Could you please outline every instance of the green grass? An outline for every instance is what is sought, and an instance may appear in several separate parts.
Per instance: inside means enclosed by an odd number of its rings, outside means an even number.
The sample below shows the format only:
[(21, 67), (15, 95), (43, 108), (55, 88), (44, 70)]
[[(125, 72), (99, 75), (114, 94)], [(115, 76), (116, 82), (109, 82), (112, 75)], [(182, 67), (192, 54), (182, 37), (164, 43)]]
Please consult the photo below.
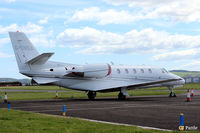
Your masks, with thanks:
[(1, 89), (16, 90), (69, 90), (69, 89), (61, 87), (55, 86), (47, 86), (43, 85), (45, 86), (15, 86), (1, 87), (0, 88)]
[[(149, 130), (140, 128), (133, 126), (123, 126), (93, 122), (88, 122), (90, 121), (83, 120), (76, 118), (70, 118), (55, 116), (50, 116), (42, 114), (38, 114), (29, 112), (21, 111), (14, 110), (0, 109), (0, 132), (3, 133), (55, 133), (153, 133), (151, 132), (160, 133), (168, 133), (165, 131)], [(178, 133), (178, 131), (174, 131), (173, 133)]]
[[(8, 100), (24, 100), (41, 99), (55, 99), (55, 93), (41, 92), (7, 92)], [(133, 96), (139, 96), (156, 95), (168, 95), (169, 93), (169, 91), (165, 91), (143, 90), (131, 90), (127, 92), (130, 94), (129, 95), (133, 94)], [(68, 92), (59, 92), (59, 99), (69, 99), (73, 97), (74, 98), (87, 98), (87, 94), (86, 92), (78, 91), (72, 91)], [(97, 98), (100, 97), (115, 97), (117, 98), (119, 92), (111, 92), (109, 93), (97, 93)], [(175, 93), (178, 94), (185, 93), (185, 91), (179, 90), (181, 91), (176, 90)], [(2, 92), (1, 91), (1, 96), (4, 97), (4, 93)]]
[(172, 73), (177, 75), (181, 77), (188, 76), (196, 77), (194, 76), (200, 76), (200, 72), (172, 72)]
[[(41, 99), (54, 99), (55, 97), (55, 93), (49, 92), (7, 92), (9, 101), (10, 100), (22, 100)], [(168, 89), (165, 87), (156, 87), (158, 88), (139, 89), (132, 90), (128, 90), (129, 95), (133, 94), (133, 96), (138, 96), (157, 95), (168, 95), (169, 93)], [(69, 90), (61, 87), (53, 86), (19, 86), (17, 87), (1, 87), (0, 90), (3, 89), (14, 90), (18, 89), (25, 90), (54, 90), (52, 91), (59, 90)], [(87, 93), (82, 91), (80, 91), (70, 90), (70, 91), (64, 92), (59, 92), (59, 98), (66, 98), (68, 99), (73, 97), (74, 98), (87, 98)], [(176, 94), (180, 94), (185, 93), (188, 88), (191, 88), (200, 89), (200, 84), (185, 84), (184, 86), (179, 88), (175, 88), (174, 90)], [(111, 92), (109, 93), (97, 93), (97, 98), (100, 97), (115, 97), (117, 98), (119, 92)], [(0, 92), (1, 96), (4, 96), (4, 92)]]
[(176, 89), (189, 89), (193, 88), (197, 90), (200, 90), (200, 83), (189, 83), (187, 85), (186, 83), (183, 87), (179, 88)]
[[(8, 100), (25, 100), (40, 99), (54, 99), (56, 95), (55, 93), (41, 92), (7, 92)], [(67, 98), (71, 98), (73, 96), (75, 98), (84, 98), (88, 95), (84, 92), (75, 91), (73, 92), (59, 92), (58, 95), (59, 93), (59, 97), (60, 99)], [(0, 93), (2, 94), (3, 97), (4, 95), (4, 93)]]

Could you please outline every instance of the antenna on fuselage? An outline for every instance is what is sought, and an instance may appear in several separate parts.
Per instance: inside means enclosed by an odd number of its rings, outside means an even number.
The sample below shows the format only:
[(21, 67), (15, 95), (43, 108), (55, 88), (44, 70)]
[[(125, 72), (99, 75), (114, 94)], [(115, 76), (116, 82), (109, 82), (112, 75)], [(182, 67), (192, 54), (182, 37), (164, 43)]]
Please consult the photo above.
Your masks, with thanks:
[(111, 62), (111, 65), (115, 65), (114, 64), (111, 60), (110, 64)]

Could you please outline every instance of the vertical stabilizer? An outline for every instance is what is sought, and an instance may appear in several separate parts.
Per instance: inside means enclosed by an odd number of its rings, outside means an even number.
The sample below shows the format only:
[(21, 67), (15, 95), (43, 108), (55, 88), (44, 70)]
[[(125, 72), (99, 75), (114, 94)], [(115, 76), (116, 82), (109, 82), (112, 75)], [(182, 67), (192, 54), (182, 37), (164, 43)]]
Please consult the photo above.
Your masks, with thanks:
[(30, 70), (29, 66), (26, 64), (24, 63), (34, 58), (40, 54), (38, 52), (33, 45), (23, 32), (9, 32), (9, 34), (12, 44), (15, 55), (19, 69), (20, 72), (24, 70)]

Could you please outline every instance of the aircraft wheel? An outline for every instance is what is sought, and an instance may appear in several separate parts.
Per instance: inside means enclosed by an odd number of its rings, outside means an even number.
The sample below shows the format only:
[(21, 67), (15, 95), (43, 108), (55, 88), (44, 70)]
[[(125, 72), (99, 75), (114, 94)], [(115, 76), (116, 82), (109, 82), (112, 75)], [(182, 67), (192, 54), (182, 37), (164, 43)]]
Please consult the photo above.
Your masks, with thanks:
[(169, 96), (170, 97), (176, 97), (176, 94), (173, 92), (171, 92)]
[(89, 91), (88, 93), (88, 97), (90, 100), (94, 100), (96, 96), (96, 92)]
[(121, 91), (118, 95), (118, 99), (121, 100), (125, 100), (126, 98), (125, 94), (124, 96), (122, 92)]

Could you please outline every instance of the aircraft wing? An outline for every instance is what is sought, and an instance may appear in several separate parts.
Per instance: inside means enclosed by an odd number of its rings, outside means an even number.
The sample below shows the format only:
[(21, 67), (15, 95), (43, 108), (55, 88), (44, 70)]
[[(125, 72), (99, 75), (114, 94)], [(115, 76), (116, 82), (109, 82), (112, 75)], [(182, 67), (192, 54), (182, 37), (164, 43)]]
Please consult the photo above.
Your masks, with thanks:
[[(141, 81), (141, 80), (136, 83), (131, 83), (130, 81), (126, 82), (128, 81), (124, 81), (127, 83), (120, 83), (123, 84), (128, 84), (124, 86), (122, 85), (120, 86), (119, 84), (118, 88), (123, 87), (132, 88), (136, 88), (143, 87), (151, 85), (159, 84), (168, 82), (177, 81), (177, 79), (162, 79), (164, 80), (154, 81)], [(106, 88), (104, 89), (98, 89), (98, 91), (108, 91), (114, 88)], [(117, 86), (116, 87), (117, 89)]]
[(37, 82), (39, 84), (55, 83), (58, 82), (64, 84), (62, 85), (67, 84), (68, 86), (68, 88), (81, 90), (88, 91), (108, 91), (117, 89), (122, 87), (133, 88), (145, 87), (146, 86), (158, 84), (175, 81), (177, 81), (180, 79), (162, 79), (154, 81), (150, 81), (139, 79), (129, 79), (125, 80), (113, 79), (94, 79), (76, 78), (69, 78), (65, 79), (55, 78), (35, 77), (33, 77), (33, 80)]
[(179, 79), (162, 79), (155, 81), (150, 81), (138, 79), (126, 80), (117, 80), (111, 79), (113, 80), (108, 79), (103, 80), (99, 79), (95, 80), (77, 79), (76, 78), (76, 82), (68, 79), (67, 84), (71, 83), (71, 86), (70, 84), (69, 88), (76, 89), (84, 90), (95, 91), (107, 91), (112, 90), (117, 88), (126, 87), (130, 88), (131, 87), (135, 88), (142, 87), (146, 86), (151, 85), (159, 84), (173, 81), (177, 81)]

